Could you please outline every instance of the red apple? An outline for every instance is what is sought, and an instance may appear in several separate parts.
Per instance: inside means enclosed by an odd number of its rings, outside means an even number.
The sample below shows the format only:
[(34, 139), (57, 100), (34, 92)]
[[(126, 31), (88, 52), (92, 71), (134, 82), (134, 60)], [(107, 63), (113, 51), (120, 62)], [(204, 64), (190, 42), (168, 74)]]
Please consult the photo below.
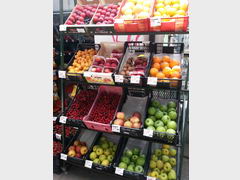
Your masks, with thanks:
[(140, 119), (138, 117), (134, 116), (130, 118), (130, 120), (132, 123), (136, 123), (140, 122)]
[(76, 22), (77, 25), (81, 25), (82, 21), (79, 20), (77, 21)]
[(97, 23), (99, 19), (97, 19), (99, 18), (95, 16), (93, 19), (93, 22), (96, 23)]
[(130, 121), (126, 121), (124, 124), (124, 128), (125, 127), (131, 128), (132, 127), (132, 123)]
[(100, 17), (101, 14), (100, 13), (96, 13), (95, 16)]
[(104, 15), (106, 14), (106, 11), (104, 10), (102, 10), (101, 14)]
[(112, 9), (111, 12), (112, 13), (116, 14), (117, 12), (117, 10), (116, 9)]
[(107, 62), (106, 64), (105, 62), (105, 66), (109, 66), (107, 67), (111, 66), (111, 64)]
[(134, 112), (132, 116), (135, 116), (139, 118), (140, 120), (141, 118), (141, 113), (137, 112)]
[(101, 72), (102, 70), (102, 68), (97, 67), (96, 70), (96, 72)]
[(117, 119), (113, 121), (115, 122), (113, 124), (117, 125), (122, 126), (124, 125), (124, 121), (121, 119)]
[(125, 116), (124, 112), (117, 112), (117, 116), (116, 114), (117, 119), (121, 119), (124, 120)]
[(81, 146), (76, 146), (76, 152), (79, 153), (80, 153), (81, 150)]
[(140, 128), (141, 126), (141, 124), (139, 123), (135, 123), (137, 122), (133, 123), (133, 126), (131, 127), (136, 128)]
[(96, 68), (92, 68), (91, 70), (92, 72), (96, 72)]
[(115, 14), (111, 13), (110, 16), (111, 17), (115, 17)]
[(70, 16), (73, 17), (75, 20), (77, 18), (78, 14), (74, 13)]
[(76, 153), (75, 157), (78, 158), (82, 157), (81, 156), (81, 154), (80, 153)]
[(82, 16), (84, 19), (86, 15), (84, 12), (79, 15)]
[(111, 10), (113, 9), (109, 8), (108, 7), (107, 12), (111, 12)]
[(112, 63), (111, 66), (111, 67), (116, 68), (117, 66), (117, 64), (116, 63)]

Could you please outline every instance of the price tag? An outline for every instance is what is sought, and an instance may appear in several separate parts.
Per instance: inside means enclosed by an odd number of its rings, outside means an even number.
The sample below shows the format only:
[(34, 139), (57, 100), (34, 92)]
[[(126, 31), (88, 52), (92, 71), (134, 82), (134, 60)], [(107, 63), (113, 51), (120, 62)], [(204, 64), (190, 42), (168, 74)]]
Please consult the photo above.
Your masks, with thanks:
[(156, 86), (157, 84), (157, 77), (148, 77), (147, 82), (148, 85), (151, 85)]
[(61, 159), (66, 161), (67, 159), (67, 155), (62, 153), (61, 154), (60, 160)]
[(80, 28), (76, 30), (80, 33), (85, 33), (85, 30), (81, 28)]
[(89, 72), (84, 72), (83, 76), (84, 74), (84, 77), (91, 77), (91, 73)]
[(63, 124), (66, 124), (67, 117), (66, 116), (62, 116), (61, 115), (60, 120), (59, 122)]
[(124, 169), (122, 168), (116, 167), (115, 171), (115, 175), (116, 174), (123, 176)]
[(140, 82), (140, 76), (131, 76), (130, 83), (135, 84), (139, 84)]
[(53, 121), (56, 121), (57, 119), (57, 117), (53, 117)]
[(61, 140), (61, 134), (55, 134), (56, 138), (56, 139)]
[(117, 132), (120, 133), (120, 126), (118, 125), (112, 125), (112, 130), (113, 132)]
[(93, 161), (87, 160), (85, 160), (85, 165), (83, 165), (87, 168), (90, 168), (91, 170), (92, 166)]
[(144, 129), (143, 132), (143, 136), (152, 137), (153, 137), (153, 130), (149, 129)]
[(59, 27), (59, 31), (66, 31), (67, 27), (66, 25), (60, 25)]
[(59, 70), (58, 73), (59, 78), (66, 78), (66, 71)]
[(115, 78), (115, 82), (122, 83), (123, 83), (124, 77), (123, 79), (123, 75), (117, 75), (116, 73)]
[(156, 178), (154, 177), (147, 176), (147, 178), (145, 179), (150, 180), (156, 180)]
[(124, 19), (115, 19), (115, 23), (124, 23)]
[(154, 18), (150, 18), (150, 26), (153, 27), (160, 26), (161, 24), (161, 18), (157, 17), (152, 17)]

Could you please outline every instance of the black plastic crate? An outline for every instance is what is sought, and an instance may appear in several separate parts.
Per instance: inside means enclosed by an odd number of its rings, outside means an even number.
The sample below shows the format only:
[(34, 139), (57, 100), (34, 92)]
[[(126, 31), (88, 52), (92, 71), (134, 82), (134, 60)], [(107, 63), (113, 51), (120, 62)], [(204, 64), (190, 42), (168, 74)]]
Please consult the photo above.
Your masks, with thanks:
[[(121, 62), (120, 67), (116, 73), (114, 75), (114, 80), (117, 85), (132, 85), (138, 87), (146, 86), (148, 74), (149, 74), (149, 70), (151, 66), (152, 52), (152, 43), (150, 42), (146, 42), (136, 41), (130, 42), (126, 41), (124, 45), (124, 55)], [(138, 84), (134, 84), (130, 82), (131, 78), (131, 76), (129, 75), (123, 75), (123, 83), (117, 82), (116, 81), (115, 75), (120, 75), (120, 70), (122, 70), (124, 65), (126, 64), (127, 58), (131, 57), (127, 54), (129, 53), (137, 53), (135, 54), (142, 53), (149, 53), (148, 59), (148, 63), (145, 70), (144, 76), (140, 76), (140, 80)]]
[[(153, 46), (153, 50), (152, 57), (153, 59), (154, 55), (160, 56), (167, 55), (175, 59), (177, 59), (181, 62), (180, 67), (182, 64), (183, 55), (184, 47), (184, 43), (154, 43)], [(183, 80), (182, 78), (176, 79), (167, 78), (165, 79), (158, 79), (156, 87), (161, 88), (180, 89), (181, 89)], [(152, 61), (151, 66), (153, 62), (154, 61)], [(182, 66), (181, 68), (183, 68)]]
[[(76, 51), (67, 65), (66, 71), (67, 70), (68, 72), (68, 67), (71, 66), (75, 58), (75, 54), (76, 55), (78, 50), (82, 50), (94, 48), (92, 49), (95, 49), (97, 52), (100, 48), (100, 44), (95, 44), (83, 43), (79, 43), (76, 49)], [(86, 82), (85, 77), (84, 79), (83, 73), (70, 73), (66, 72), (67, 78), (71, 80), (83, 82)]]
[(130, 150), (134, 148), (139, 148), (140, 152), (140, 154), (144, 154), (145, 156), (145, 162), (143, 166), (143, 172), (141, 173), (134, 172), (126, 170), (123, 171), (123, 175), (121, 176), (131, 179), (135, 179), (140, 180), (145, 179), (144, 173), (145, 175), (147, 171), (147, 160), (149, 159), (148, 156), (150, 155), (150, 151), (149, 146), (150, 142), (148, 141), (143, 140), (139, 139), (129, 138), (124, 138), (123, 143), (123, 145), (120, 152), (119, 153), (118, 157), (115, 163), (114, 162), (115, 173), (116, 175), (116, 169), (121, 161), (121, 157), (122, 157), (126, 149)]
[(110, 141), (115, 143), (117, 146), (117, 147), (114, 158), (113, 159), (112, 163), (109, 164), (109, 166), (104, 166), (100, 164), (94, 163), (93, 161), (92, 165), (92, 169), (98, 170), (106, 172), (112, 173), (114, 172), (114, 168), (113, 165), (118, 157), (120, 150), (121, 150), (124, 139), (123, 137), (112, 134), (106, 133), (101, 133), (103, 132), (99, 133), (98, 134), (94, 142), (93, 142), (89, 152), (87, 155), (86, 160), (90, 160), (90, 155), (92, 151), (93, 153), (93, 147), (99, 143), (101, 137), (105, 136), (108, 139), (110, 139)]

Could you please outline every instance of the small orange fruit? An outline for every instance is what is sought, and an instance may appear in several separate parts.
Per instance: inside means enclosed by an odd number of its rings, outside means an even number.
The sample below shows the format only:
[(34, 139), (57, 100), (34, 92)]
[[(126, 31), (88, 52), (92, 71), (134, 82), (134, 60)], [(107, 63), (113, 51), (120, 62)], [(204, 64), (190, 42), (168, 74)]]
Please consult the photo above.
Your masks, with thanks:
[(174, 59), (170, 60), (170, 64), (169, 65), (171, 68), (175, 66), (180, 65), (180, 62), (177, 60), (172, 60)]
[(160, 65), (162, 70), (167, 67), (169, 67), (169, 63), (167, 62), (162, 62), (164, 63), (160, 63), (162, 64)]
[(160, 64), (162, 60), (161, 59), (160, 57), (154, 56), (153, 59), (153, 63), (159, 63)]
[(170, 57), (168, 56), (163, 56), (162, 60), (163, 62), (167, 62), (170, 63)]
[(156, 75), (156, 77), (160, 79), (164, 79), (165, 78), (165, 74), (161, 72), (158, 72)]
[(181, 67), (179, 66), (173, 66), (172, 68), (172, 72), (173, 71), (181, 72)]
[(156, 77), (157, 73), (158, 73), (158, 69), (154, 68), (151, 68), (150, 70), (150, 74), (152, 77)]
[(181, 77), (180, 73), (176, 71), (172, 71), (170, 74), (170, 77), (173, 78), (179, 78), (177, 79), (181, 78)]
[(161, 67), (159, 63), (154, 63), (152, 67), (158, 69), (159, 71)]
[(171, 68), (167, 67), (165, 67), (162, 72), (163, 72), (166, 77), (170, 77), (170, 75), (172, 72)]

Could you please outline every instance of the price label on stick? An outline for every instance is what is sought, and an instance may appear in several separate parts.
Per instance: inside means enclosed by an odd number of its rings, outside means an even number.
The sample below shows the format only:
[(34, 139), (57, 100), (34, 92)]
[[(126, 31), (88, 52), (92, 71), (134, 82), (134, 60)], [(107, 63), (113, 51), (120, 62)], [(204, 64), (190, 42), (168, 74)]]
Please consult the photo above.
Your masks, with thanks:
[(140, 76), (131, 76), (130, 83), (135, 84), (139, 84), (140, 82)]
[(112, 130), (113, 132), (117, 132), (120, 133), (120, 126), (118, 125), (112, 125)]
[(67, 155), (62, 153), (61, 154), (60, 160), (61, 159), (66, 161), (67, 159)]
[(65, 79), (66, 77), (66, 71), (60, 70), (59, 69), (58, 74), (59, 78)]
[(57, 117), (53, 117), (53, 121), (56, 121), (57, 119)]
[(55, 134), (56, 138), (56, 139), (61, 140), (61, 134)]
[(65, 116), (61, 116), (59, 122), (63, 124), (66, 124), (67, 117)]
[(115, 82), (122, 83), (123, 83), (124, 77), (123, 79), (123, 75), (115, 75)]
[(92, 166), (93, 161), (87, 160), (85, 160), (85, 165), (83, 165), (87, 168), (90, 168), (91, 170)]
[(152, 137), (153, 137), (153, 130), (149, 129), (144, 129), (143, 132), (143, 136)]
[(147, 180), (156, 180), (156, 178), (154, 177), (147, 176)]
[(156, 86), (157, 84), (157, 78), (155, 77), (148, 77), (147, 82), (148, 85)]
[(67, 27), (67, 26), (62, 24), (62, 25), (59, 26), (59, 31), (66, 31)]
[(116, 167), (115, 171), (115, 175), (116, 174), (123, 176), (124, 169), (122, 168)]

